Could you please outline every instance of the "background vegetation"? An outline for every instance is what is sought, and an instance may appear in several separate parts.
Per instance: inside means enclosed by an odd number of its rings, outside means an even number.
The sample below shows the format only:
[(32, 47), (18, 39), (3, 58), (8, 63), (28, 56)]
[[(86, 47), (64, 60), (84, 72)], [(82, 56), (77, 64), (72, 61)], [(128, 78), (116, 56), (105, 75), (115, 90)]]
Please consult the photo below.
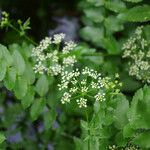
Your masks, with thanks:
[[(1, 11), (5, 11), (9, 13), (9, 20), (0, 31), (0, 128), (0, 149), (20, 150), (18, 149), (32, 150), (37, 149), (46, 150), (105, 150), (110, 149), (114, 150), (123, 149), (128, 149), (132, 150), (137, 149), (146, 150), (150, 149), (150, 96), (149, 77), (150, 73), (149, 58), (148, 52), (150, 51), (150, 29), (149, 25), (150, 17), (150, 2), (147, 0), (81, 0), (76, 1), (58, 0), (57, 1), (49, 0), (38, 1), (32, 0), (22, 0), (8, 1), (0, 0), (0, 19), (7, 18)], [(32, 56), (33, 48), (37, 46), (39, 42), (47, 36), (52, 36), (58, 33), (66, 33), (65, 41), (73, 41), (78, 43), (73, 52), (68, 53), (69, 56), (75, 55), (77, 62), (70, 70), (77, 68), (81, 70), (86, 66), (95, 70), (101, 73), (103, 77), (109, 77), (108, 88), (104, 89), (106, 92), (106, 101), (102, 102), (90, 99), (86, 108), (79, 108), (76, 104), (72, 103), (64, 105), (61, 102), (62, 93), (58, 90), (58, 85), (61, 81), (61, 77), (45, 74), (39, 74), (35, 72), (34, 68), (36, 60)], [(61, 56), (59, 62), (60, 64), (66, 56), (62, 54), (63, 44), (58, 48), (52, 45), (52, 52), (55, 48)], [(133, 74), (132, 64), (137, 67)], [(115, 78), (116, 72), (120, 77)], [(123, 86), (117, 86), (121, 82)], [(125, 54), (128, 58), (123, 58)], [(90, 80), (87, 80), (88, 84), (90, 84)]]

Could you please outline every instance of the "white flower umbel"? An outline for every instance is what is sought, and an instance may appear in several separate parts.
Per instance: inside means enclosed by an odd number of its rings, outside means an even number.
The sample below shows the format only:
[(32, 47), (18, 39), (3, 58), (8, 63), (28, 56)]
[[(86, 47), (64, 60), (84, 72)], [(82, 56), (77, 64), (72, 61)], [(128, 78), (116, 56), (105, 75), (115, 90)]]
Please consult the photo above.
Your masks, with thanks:
[(144, 35), (143, 31), (143, 27), (142, 26), (137, 28), (133, 37), (129, 38), (125, 44), (124, 44), (122, 49), (124, 50), (123, 57), (124, 58), (129, 58), (129, 75), (134, 76), (139, 80), (143, 80), (141, 81), (150, 83), (150, 45)]
[(65, 42), (65, 45), (63, 49), (62, 50), (63, 54), (67, 54), (71, 51), (76, 47), (76, 44), (72, 41), (68, 41), (70, 42)]
[(63, 39), (64, 41), (65, 35), (66, 34), (61, 33), (59, 34), (55, 34), (53, 39), (53, 43), (56, 44), (58, 44), (62, 42)]
[(79, 105), (79, 108), (86, 107), (87, 107), (87, 99), (81, 97), (81, 98), (76, 100), (78, 105)]
[[(59, 85), (58, 83), (58, 87), (61, 92), (66, 94), (67, 92), (69, 96), (69, 102), (71, 101), (75, 101), (78, 104), (79, 108), (86, 107), (87, 107), (88, 103), (88, 101), (92, 101), (94, 100), (99, 101), (101, 102), (106, 100), (106, 96), (107, 90), (112, 91), (112, 94), (119, 92), (118, 86), (119, 88), (119, 82), (115, 82), (118, 80), (113, 81), (109, 78), (108, 77), (104, 78), (101, 77), (101, 74), (94, 70), (87, 67), (85, 67), (85, 68), (79, 71), (78, 69), (71, 71), (67, 71), (63, 70), (61, 73), (61, 80)], [(63, 93), (62, 100), (61, 100), (63, 103), (64, 105), (67, 101), (64, 100), (64, 95)]]
[(71, 95), (69, 93), (65, 92), (63, 95), (61, 100), (62, 104), (64, 104), (70, 102)]
[(125, 147), (121, 147), (114, 145), (108, 147), (108, 150), (139, 150), (138, 146), (134, 146), (130, 144), (129, 144)]
[(76, 57), (76, 56), (71, 54), (71, 52), (75, 47), (77, 45), (72, 42), (65, 42), (64, 48), (63, 49), (61, 45), (62, 44), (65, 37), (65, 34), (61, 33), (59, 34), (57, 34), (52, 37), (47, 37), (43, 39), (37, 47), (33, 48), (31, 57), (32, 56), (34, 58), (35, 62), (34, 70), (36, 74), (37, 73), (41, 74), (46, 73), (49, 75), (53, 75), (55, 76), (61, 73), (61, 70), (65, 68), (66, 67), (73, 67), (75, 62), (77, 62)]
[(77, 61), (75, 55), (71, 56), (69, 56), (63, 59), (63, 64), (68, 67), (69, 66), (74, 66), (74, 65), (76, 62)]

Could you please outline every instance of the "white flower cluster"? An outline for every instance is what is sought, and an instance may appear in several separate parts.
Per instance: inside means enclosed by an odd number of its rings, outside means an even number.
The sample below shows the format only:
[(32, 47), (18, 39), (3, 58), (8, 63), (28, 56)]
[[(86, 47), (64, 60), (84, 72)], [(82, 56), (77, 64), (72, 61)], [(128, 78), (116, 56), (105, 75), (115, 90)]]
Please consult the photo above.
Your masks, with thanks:
[(115, 145), (111, 145), (113, 146), (109, 146), (108, 149), (111, 150), (138, 150), (140, 149), (136, 146), (130, 145), (122, 148)]
[[(65, 38), (65, 34), (61, 33), (60, 34), (56, 34), (52, 37), (47, 37), (41, 41), (39, 45), (32, 50), (32, 57), (36, 58), (35, 59), (36, 65), (35, 63), (34, 69), (35, 73), (37, 73), (41, 74), (45, 73), (53, 75), (57, 75), (61, 72), (64, 67), (69, 67), (70, 65), (72, 68), (77, 61), (75, 55), (71, 55), (70, 51), (71, 52), (75, 47), (77, 45), (73, 43), (75, 42), (69, 41), (71, 42), (65, 42), (64, 46), (61, 50), (60, 46)], [(61, 59), (60, 57), (61, 54)]]
[(149, 83), (150, 83), (150, 45), (149, 45), (147, 40), (144, 38), (143, 31), (143, 27), (141, 26), (142, 27), (138, 27), (135, 32), (135, 35), (127, 40), (127, 42), (123, 45), (124, 55), (123, 53), (123, 58), (128, 58), (130, 59), (129, 66), (129, 75), (134, 76), (139, 80), (145, 81)]
[(106, 91), (110, 88), (113, 94), (119, 92), (118, 88), (118, 84), (120, 86), (119, 82), (115, 82), (117, 81), (116, 79), (114, 83), (110, 78), (103, 78), (102, 79), (101, 74), (94, 70), (87, 67), (86, 67), (80, 71), (78, 69), (71, 71), (65, 71), (65, 70), (61, 72), (61, 83), (59, 84), (58, 85), (60, 92), (61, 90), (63, 94), (61, 100), (62, 104), (68, 103), (72, 101), (76, 101), (77, 105), (78, 103), (79, 108), (86, 107), (87, 107), (88, 100), (94, 99), (97, 101), (105, 101), (106, 99)]

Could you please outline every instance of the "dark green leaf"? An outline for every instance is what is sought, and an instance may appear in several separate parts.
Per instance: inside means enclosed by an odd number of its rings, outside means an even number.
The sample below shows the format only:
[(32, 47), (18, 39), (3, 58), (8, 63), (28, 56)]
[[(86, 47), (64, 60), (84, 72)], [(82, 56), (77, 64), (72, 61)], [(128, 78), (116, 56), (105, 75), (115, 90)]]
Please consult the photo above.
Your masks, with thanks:
[(28, 108), (33, 102), (34, 100), (34, 89), (31, 85), (31, 87), (28, 87), (28, 90), (26, 94), (23, 98), (21, 102), (24, 109)]
[(53, 123), (54, 123), (54, 122), (56, 118), (56, 111), (52, 109), (48, 111), (44, 114), (44, 121), (45, 129), (47, 130), (51, 128)]
[(45, 100), (41, 98), (42, 99), (35, 99), (33, 104), (31, 108), (31, 118), (34, 120), (36, 120), (40, 114), (44, 109), (45, 105)]

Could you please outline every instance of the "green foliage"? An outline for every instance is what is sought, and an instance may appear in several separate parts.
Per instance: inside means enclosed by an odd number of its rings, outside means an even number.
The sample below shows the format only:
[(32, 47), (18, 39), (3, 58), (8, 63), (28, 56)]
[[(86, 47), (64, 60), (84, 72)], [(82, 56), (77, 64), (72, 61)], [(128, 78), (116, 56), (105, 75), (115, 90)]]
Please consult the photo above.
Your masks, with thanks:
[[(106, 49), (107, 53), (112, 55), (121, 53), (121, 46), (123, 39), (124, 41), (125, 36), (120, 36), (120, 35), (125, 34), (129, 34), (133, 31), (130, 28), (131, 24), (128, 23), (131, 22), (145, 22), (150, 20), (149, 13), (150, 10), (149, 5), (142, 3), (144, 5), (136, 5), (139, 4), (137, 3), (143, 1), (141, 0), (125, 0), (124, 2), (120, 0), (115, 0), (111, 1), (111, 0), (96, 2), (98, 1), (91, 0), (85, 1), (87, 0), (82, 0), (79, 4), (79, 9), (83, 12), (82, 21), (84, 25), (84, 26), (80, 31), (81, 37), (86, 40), (94, 44), (94, 46), (99, 47)], [(125, 31), (125, 24), (128, 29), (129, 30)], [(126, 2), (132, 2), (133, 4), (128, 3)], [(138, 24), (134, 24), (135, 26)]]
[(150, 6), (146, 5), (142, 5), (144, 6), (136, 6), (118, 15), (118, 18), (126, 21), (137, 22), (145, 22), (150, 20)]
[(1, 132), (0, 135), (0, 144), (2, 144), (5, 140), (6, 138), (5, 137)]
[[(76, 46), (73, 42), (68, 42), (64, 43), (63, 39), (66, 37), (62, 34), (57, 34), (50, 38), (48, 37), (41, 41), (39, 45), (27, 36), (25, 32), (30, 29), (30, 19), (24, 22), (20, 20), (16, 23), (10, 20), (9, 15), (5, 11), (2, 15), (0, 26), (14, 29), (20, 36), (24, 38), (23, 42), (11, 44), (4, 43), (8, 46), (0, 45), (0, 138), (0, 149), (8, 149), (12, 150), (23, 149), (35, 150), (40, 149), (44, 150), (53, 148), (57, 150), (108, 150), (106, 149), (120, 150), (135, 149), (146, 150), (150, 149), (150, 87), (127, 75), (127, 64), (121, 57), (122, 49), (122, 45), (127, 38), (133, 35), (133, 31), (140, 22), (144, 24), (143, 33), (147, 41), (146, 46), (142, 50), (149, 50), (150, 37), (149, 26), (146, 26), (150, 20), (150, 8), (147, 1), (139, 0), (98, 0), (80, 0), (78, 7), (83, 13), (81, 19), (84, 27), (80, 29), (80, 34), (84, 40)], [(142, 40), (138, 43), (142, 47)], [(134, 58), (137, 55), (129, 55)], [(141, 52), (141, 47), (137, 49)], [(15, 141), (15, 137), (19, 138)]]

